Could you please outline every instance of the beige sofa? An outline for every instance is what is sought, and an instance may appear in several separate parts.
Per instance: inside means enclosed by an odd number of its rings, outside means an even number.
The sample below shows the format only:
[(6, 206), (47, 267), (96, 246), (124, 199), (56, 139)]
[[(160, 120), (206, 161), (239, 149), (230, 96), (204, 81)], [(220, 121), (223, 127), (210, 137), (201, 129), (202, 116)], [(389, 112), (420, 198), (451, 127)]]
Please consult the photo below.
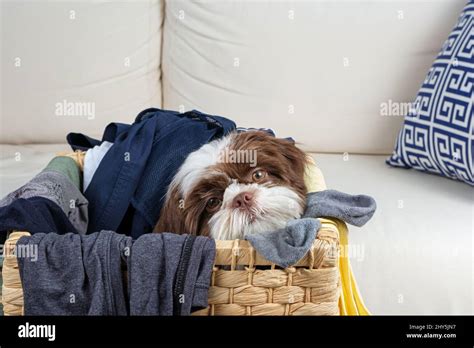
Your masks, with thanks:
[(350, 229), (351, 262), (367, 306), (374, 314), (474, 314), (473, 260), (474, 190), (465, 184), (413, 171), (390, 168), (383, 162), (391, 151), (403, 118), (403, 106), (411, 101), (464, 4), (465, 0), (399, 1), (168, 1), (150, 0), (133, 2), (2, 2), (0, 121), (0, 192), (2, 196), (24, 183), (37, 173), (57, 151), (69, 149), (64, 140), (67, 132), (76, 131), (100, 138), (104, 126), (112, 121), (131, 122), (139, 111), (150, 106), (181, 110), (196, 109), (233, 118), (239, 126), (272, 127), (279, 136), (293, 136), (306, 151), (313, 153), (329, 187), (351, 193), (364, 193), (375, 196), (379, 211), (365, 227)]

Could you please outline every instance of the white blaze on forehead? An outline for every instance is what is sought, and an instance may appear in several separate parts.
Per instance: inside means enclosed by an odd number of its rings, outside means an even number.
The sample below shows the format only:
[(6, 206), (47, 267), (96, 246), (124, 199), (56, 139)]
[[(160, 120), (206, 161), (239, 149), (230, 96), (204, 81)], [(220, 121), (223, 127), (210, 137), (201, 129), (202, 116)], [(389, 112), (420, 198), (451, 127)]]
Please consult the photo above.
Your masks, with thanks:
[(178, 187), (181, 195), (184, 196), (191, 191), (196, 184), (202, 179), (209, 170), (209, 167), (213, 166), (219, 163), (221, 155), (224, 151), (229, 146), (235, 134), (230, 134), (220, 139), (215, 140), (203, 146), (189, 155), (188, 156), (176, 174), (171, 184), (171, 188)]

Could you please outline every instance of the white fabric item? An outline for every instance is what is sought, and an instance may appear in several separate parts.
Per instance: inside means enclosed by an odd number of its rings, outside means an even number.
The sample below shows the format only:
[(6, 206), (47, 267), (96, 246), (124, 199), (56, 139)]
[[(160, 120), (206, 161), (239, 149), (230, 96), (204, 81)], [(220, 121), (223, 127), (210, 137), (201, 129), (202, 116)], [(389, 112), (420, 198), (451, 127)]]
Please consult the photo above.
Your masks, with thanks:
[[(377, 201), (378, 209), (371, 221), (361, 228), (349, 226), (349, 236), (352, 266), (363, 297), (369, 309), (375, 314), (474, 314), (473, 294), (474, 290), (473, 260), (474, 190), (465, 184), (447, 179), (410, 170), (391, 168), (384, 164), (385, 156), (349, 155), (348, 160), (341, 154), (316, 154), (314, 158), (324, 174), (328, 187), (350, 193), (364, 193), (372, 195)], [(46, 166), (56, 152), (68, 150), (69, 145), (30, 145), (26, 146), (0, 145), (0, 196), (4, 196), (24, 184)]]
[(94, 147), (86, 151), (84, 158), (83, 179), (83, 192), (85, 192), (91, 181), (99, 165), (103, 158), (109, 150), (113, 145), (113, 143), (107, 141), (103, 141), (100, 145)]
[(162, 0), (124, 1), (0, 1), (1, 42), (0, 137), (0, 143), (45, 143), (64, 142), (66, 133), (73, 131), (85, 133), (93, 137), (100, 137), (105, 126), (111, 122), (131, 122), (140, 111), (151, 106), (161, 107), (160, 61), (161, 49)]
[[(165, 7), (162, 68), (163, 72), (163, 100), (165, 108), (187, 110), (194, 108), (234, 119), (239, 126), (272, 127), (282, 137), (291, 136), (300, 141), (305, 149), (320, 152), (391, 153), (403, 119), (393, 102), (409, 103), (413, 100), (429, 68), (455, 23), (467, 0), (408, 1), (404, 0), (384, 1), (354, 1), (350, 0), (328, 1), (232, 1), (228, 0), (210, 1), (168, 0)], [(392, 116), (383, 116), (385, 105)]]

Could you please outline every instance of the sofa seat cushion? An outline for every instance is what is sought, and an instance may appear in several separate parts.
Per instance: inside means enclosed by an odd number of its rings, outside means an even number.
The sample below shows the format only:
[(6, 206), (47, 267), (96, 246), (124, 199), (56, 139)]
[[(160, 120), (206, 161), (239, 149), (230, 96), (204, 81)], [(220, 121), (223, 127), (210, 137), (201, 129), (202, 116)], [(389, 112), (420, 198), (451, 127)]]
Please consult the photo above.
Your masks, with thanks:
[(472, 295), (474, 291), (473, 274), (474, 257), (472, 252), (474, 248), (473, 227), (474, 191), (463, 183), (420, 172), (393, 168), (385, 164), (385, 156), (324, 154), (314, 154), (316, 163), (324, 174), (328, 188), (354, 194), (362, 193), (374, 196), (378, 207), (372, 219), (362, 228), (349, 226), (349, 249), (353, 270), (363, 297), (369, 310), (374, 314), (474, 314), (474, 306)]

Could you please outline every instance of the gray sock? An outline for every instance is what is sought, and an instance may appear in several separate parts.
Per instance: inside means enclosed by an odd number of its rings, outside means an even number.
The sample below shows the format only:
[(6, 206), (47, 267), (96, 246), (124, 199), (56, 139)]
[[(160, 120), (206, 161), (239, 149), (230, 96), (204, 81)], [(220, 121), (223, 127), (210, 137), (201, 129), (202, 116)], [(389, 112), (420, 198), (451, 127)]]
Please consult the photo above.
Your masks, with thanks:
[(282, 267), (287, 267), (296, 263), (303, 258), (311, 247), (316, 237), (317, 232), (321, 226), (319, 220), (310, 218), (301, 218), (303, 219), (290, 220), (284, 228), (273, 231), (248, 235), (246, 238), (258, 252), (268, 260)]
[(332, 217), (337, 218), (345, 222), (358, 227), (363, 226), (373, 215), (376, 209), (376, 202), (372, 197), (365, 195), (352, 195), (334, 190), (326, 190), (318, 192), (312, 192), (307, 195), (307, 206), (303, 217), (310, 217), (314, 218), (321, 217)]

